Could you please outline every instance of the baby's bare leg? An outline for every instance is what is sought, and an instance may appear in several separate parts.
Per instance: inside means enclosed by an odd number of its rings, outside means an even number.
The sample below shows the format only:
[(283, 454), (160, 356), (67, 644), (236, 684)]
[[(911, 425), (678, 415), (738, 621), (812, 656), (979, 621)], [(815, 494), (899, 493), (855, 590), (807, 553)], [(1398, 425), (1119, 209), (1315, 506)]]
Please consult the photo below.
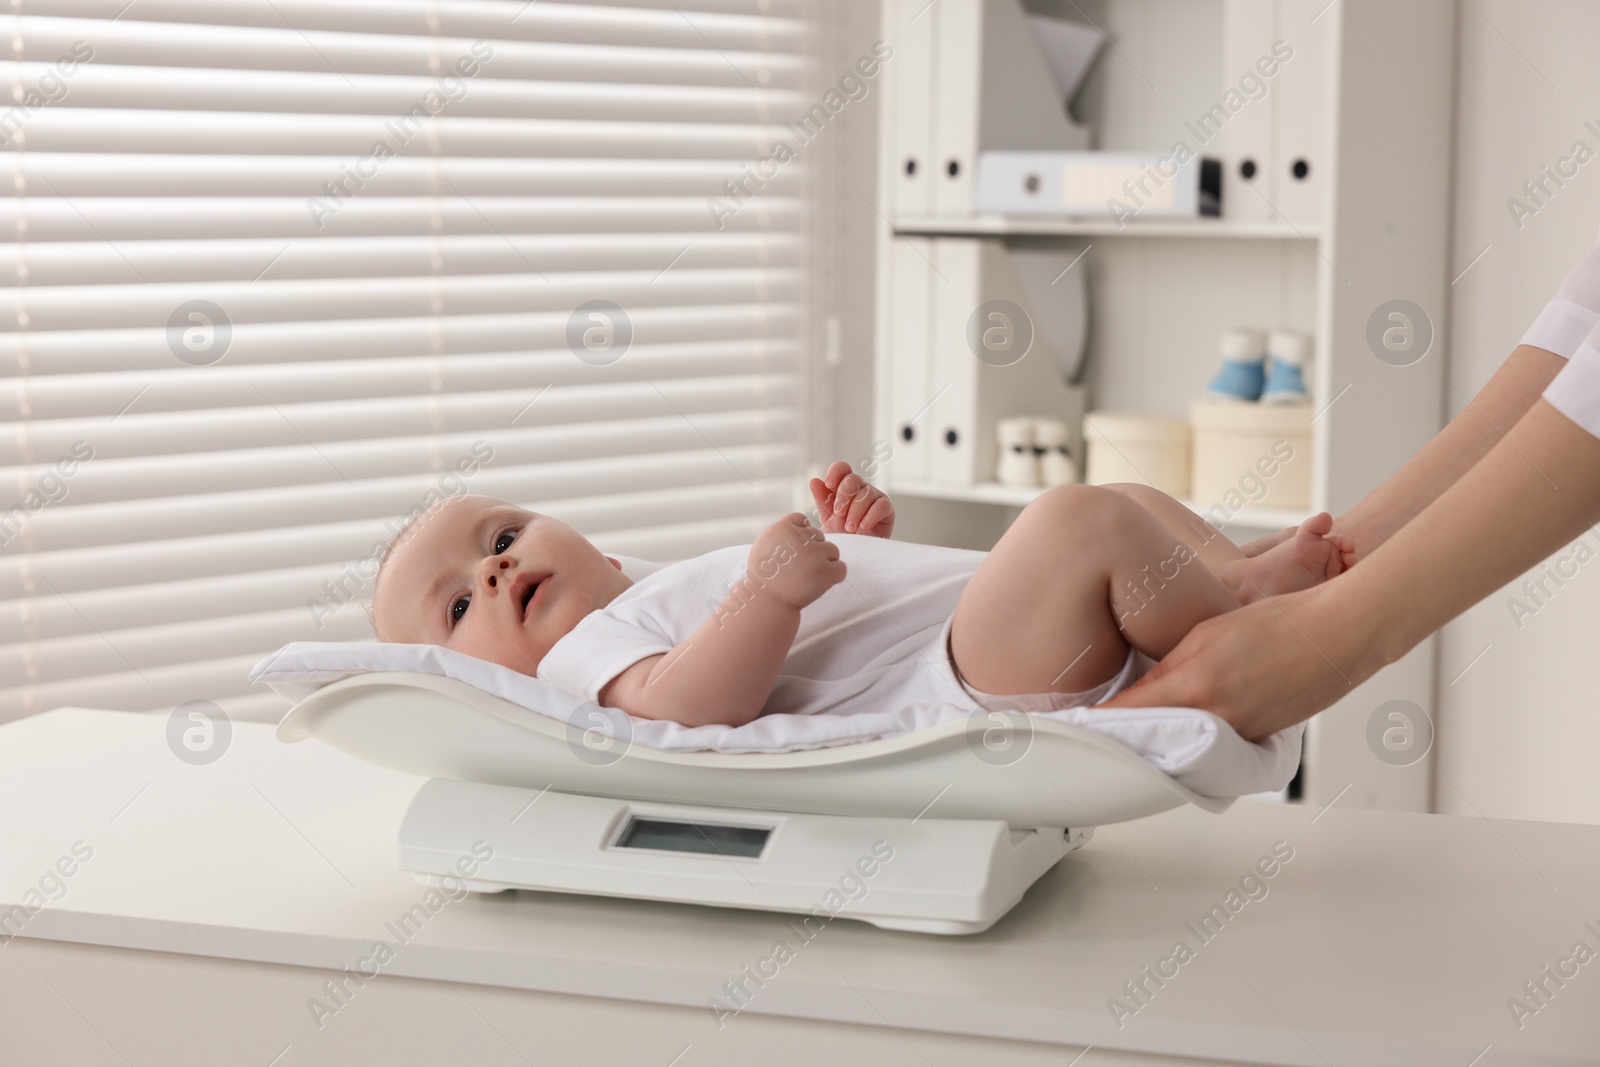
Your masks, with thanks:
[(1255, 557), (1247, 557), (1233, 542), (1201, 517), (1161, 491), (1134, 482), (1105, 485), (1139, 503), (1176, 536), (1191, 548), (1243, 605), (1268, 596), (1304, 589), (1323, 581), (1339, 568), (1330, 566), (1330, 560), (1337, 548), (1323, 537), (1331, 530), (1332, 518), (1325, 513), (1309, 518), (1298, 527), (1294, 535)]
[(1229, 567), (1245, 559), (1242, 551), (1230, 539), (1200, 516), (1170, 496), (1152, 487), (1136, 483), (1116, 483), (1101, 486), (1131, 498), (1159, 521), (1168, 531), (1193, 550), (1207, 566), (1230, 586), (1225, 574)]
[(950, 649), (962, 674), (974, 688), (997, 694), (1085, 691), (1109, 679), (1122, 667), (1129, 645), (1154, 658), (1165, 656), (1196, 623), (1239, 606), (1239, 602), (1193, 549), (1128, 494), (1097, 486), (1067, 486), (1048, 490), (1027, 507), (976, 570), (960, 598), (952, 624)]

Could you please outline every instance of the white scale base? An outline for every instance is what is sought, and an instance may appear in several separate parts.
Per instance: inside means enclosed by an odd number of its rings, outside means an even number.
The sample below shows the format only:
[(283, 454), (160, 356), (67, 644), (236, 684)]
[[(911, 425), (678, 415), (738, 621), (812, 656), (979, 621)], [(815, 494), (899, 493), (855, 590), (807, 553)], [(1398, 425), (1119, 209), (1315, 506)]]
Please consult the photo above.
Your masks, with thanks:
[(839, 816), (641, 802), (431, 778), (411, 801), (398, 834), (397, 866), (426, 884), (492, 893), (515, 889), (585, 894), (806, 914), (814, 922), (846, 917), (889, 929), (938, 934), (970, 934), (986, 930), (1015, 905), (1034, 882), (1093, 834), (1092, 828), (1014, 830), (1001, 821)]

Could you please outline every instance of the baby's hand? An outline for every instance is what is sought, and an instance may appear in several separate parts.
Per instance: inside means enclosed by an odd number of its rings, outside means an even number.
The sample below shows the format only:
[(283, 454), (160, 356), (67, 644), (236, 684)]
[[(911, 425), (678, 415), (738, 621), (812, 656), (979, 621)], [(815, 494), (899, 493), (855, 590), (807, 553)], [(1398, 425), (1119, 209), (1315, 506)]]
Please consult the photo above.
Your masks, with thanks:
[(838, 547), (826, 539), (803, 514), (797, 512), (787, 515), (771, 525), (756, 538), (748, 558), (747, 575), (753, 585), (769, 590), (781, 600), (797, 608), (804, 608), (845, 577), (846, 565), (840, 560)]
[(822, 479), (812, 478), (809, 483), (825, 533), (852, 532), (887, 538), (891, 536), (895, 521), (894, 507), (885, 493), (869, 484), (844, 461), (835, 461)]

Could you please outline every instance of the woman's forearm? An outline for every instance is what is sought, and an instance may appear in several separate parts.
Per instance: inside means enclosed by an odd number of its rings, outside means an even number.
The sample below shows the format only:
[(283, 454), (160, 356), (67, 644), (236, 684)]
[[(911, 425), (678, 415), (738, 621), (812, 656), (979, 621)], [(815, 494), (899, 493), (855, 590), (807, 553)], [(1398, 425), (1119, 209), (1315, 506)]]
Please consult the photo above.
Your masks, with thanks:
[(1327, 607), (1330, 627), (1358, 629), (1372, 635), (1357, 669), (1362, 679), (1398, 659), (1438, 628), (1571, 541), (1600, 519), (1600, 440), (1544, 401), (1539, 401), (1472, 467), (1356, 568), (1316, 591)]
[(1231, 724), (1245, 740), (1258, 740), (1331, 706), (1451, 619), (1573, 539), (1600, 518), (1600, 440), (1541, 398), (1488, 454), (1359, 565), (1323, 585), (1250, 604), (1200, 623), (1166, 659), (1107, 706), (1207, 708)]
[(1520, 345), (1476, 396), (1449, 424), (1390, 478), (1335, 521), (1333, 532), (1353, 537), (1362, 558), (1370, 554), (1456, 482), (1500, 441), (1503, 435), (1525, 415), (1566, 361), (1553, 353), (1528, 345)]

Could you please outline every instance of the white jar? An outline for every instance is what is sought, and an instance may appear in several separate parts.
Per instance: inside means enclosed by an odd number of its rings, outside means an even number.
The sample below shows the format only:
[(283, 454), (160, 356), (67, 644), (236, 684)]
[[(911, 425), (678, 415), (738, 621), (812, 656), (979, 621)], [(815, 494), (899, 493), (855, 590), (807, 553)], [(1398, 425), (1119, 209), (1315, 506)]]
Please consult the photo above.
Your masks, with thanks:
[(1189, 496), (1191, 435), (1190, 425), (1185, 420), (1139, 414), (1096, 411), (1085, 415), (1085, 438), (1087, 445), (1087, 482), (1091, 484), (1126, 482), (1146, 484), (1178, 498)]

